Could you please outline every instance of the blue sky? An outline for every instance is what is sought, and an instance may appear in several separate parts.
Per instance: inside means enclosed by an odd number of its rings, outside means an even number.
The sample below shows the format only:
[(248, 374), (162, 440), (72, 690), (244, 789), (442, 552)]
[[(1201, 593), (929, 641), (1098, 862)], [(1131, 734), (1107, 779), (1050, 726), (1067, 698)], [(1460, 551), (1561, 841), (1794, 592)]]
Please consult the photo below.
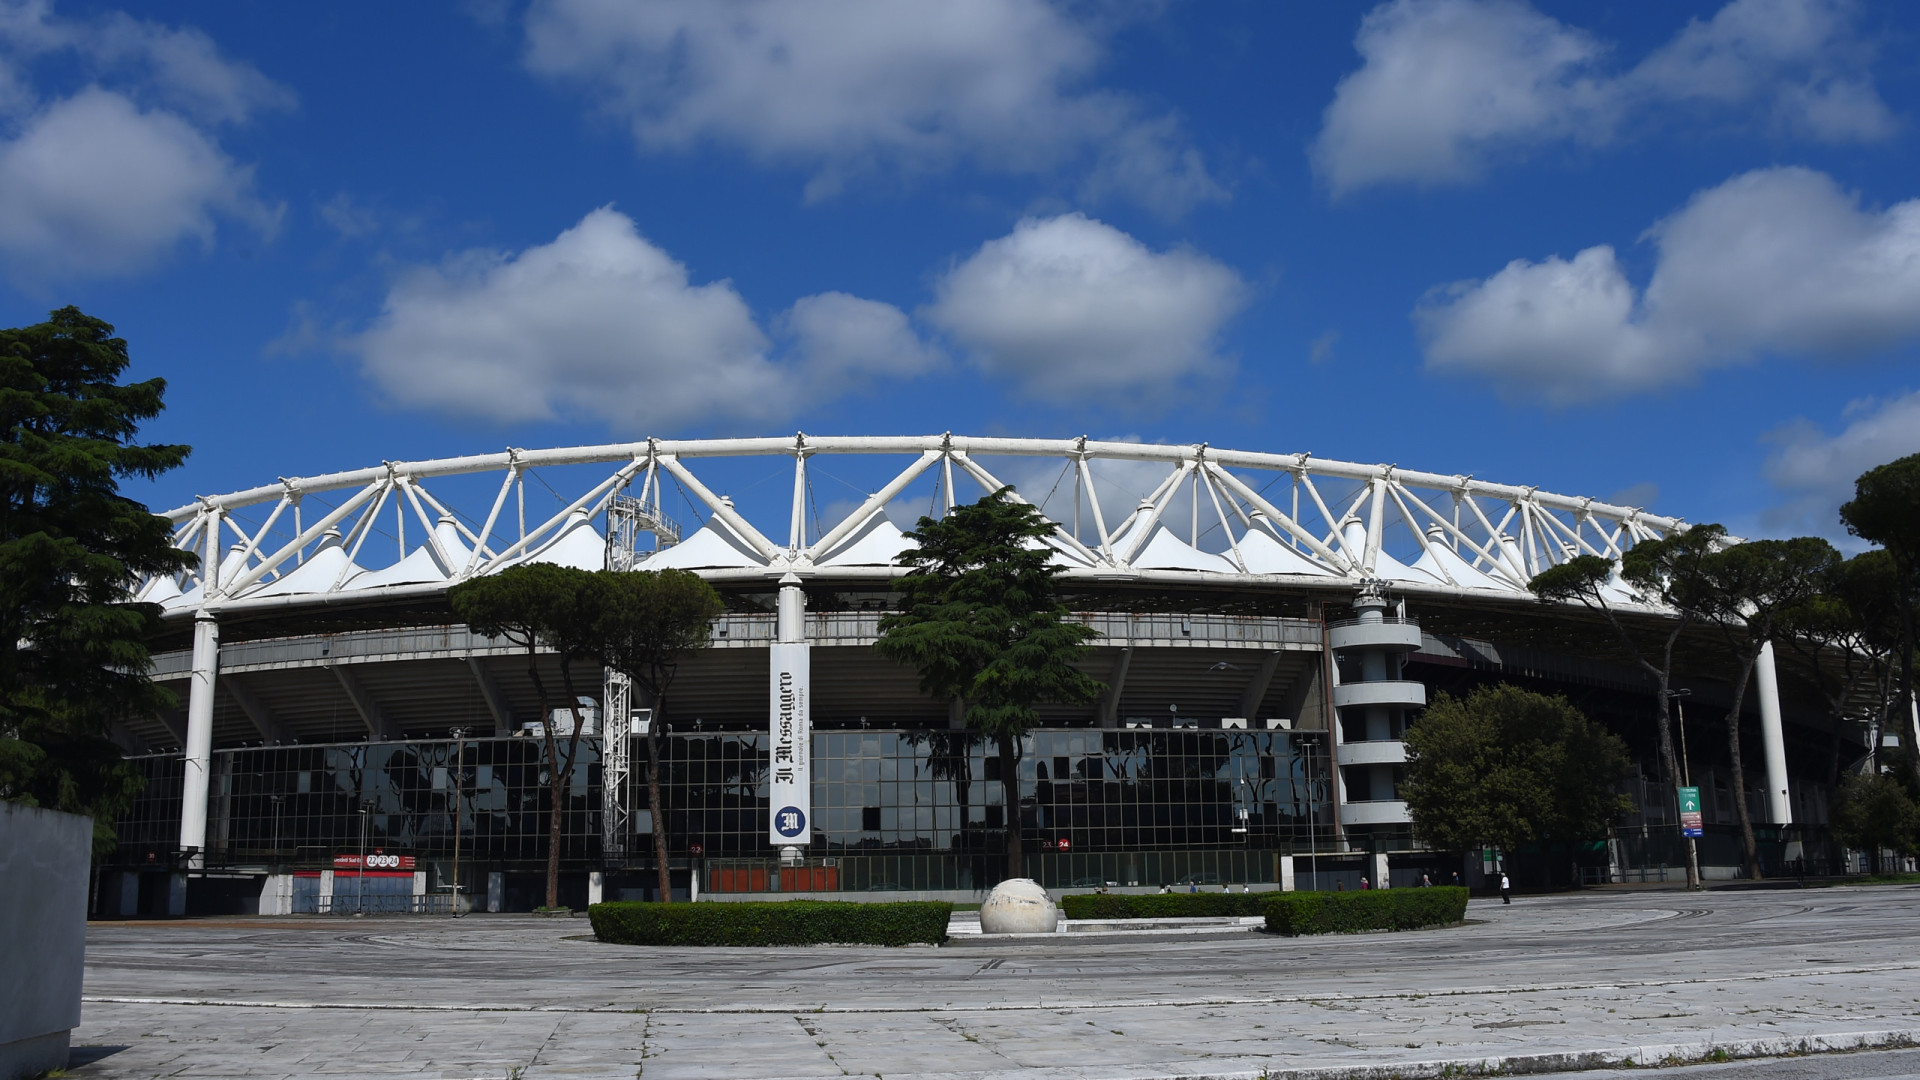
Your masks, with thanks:
[(1381, 462), (1609, 498), (1750, 533), (1835, 532), (1831, 512), (1859, 470), (1920, 448), (1920, 8), (1799, 0), (1607, 5), (1430, 0), (1367, 4), (968, 2), (620, 4), (588, 0), (430, 5), (0, 3), (0, 325), (23, 325), (69, 302), (113, 323), (133, 346), (137, 375), (169, 380), (169, 409), (150, 434), (195, 445), (190, 466), (137, 492), (158, 509), (207, 493), (390, 460), (657, 435), (978, 433), (1141, 438)]

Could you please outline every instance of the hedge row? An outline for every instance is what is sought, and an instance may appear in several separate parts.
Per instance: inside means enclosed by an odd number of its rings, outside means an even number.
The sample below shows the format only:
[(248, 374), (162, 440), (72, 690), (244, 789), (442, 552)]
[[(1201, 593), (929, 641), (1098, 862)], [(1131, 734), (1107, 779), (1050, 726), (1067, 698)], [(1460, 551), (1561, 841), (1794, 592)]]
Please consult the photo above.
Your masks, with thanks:
[(1267, 901), (1277, 894), (1272, 892), (1250, 893), (1157, 893), (1136, 895), (1107, 893), (1071, 894), (1061, 898), (1060, 905), (1064, 916), (1070, 919), (1124, 919), (1202, 917), (1258, 916), (1265, 915)]
[(1359, 932), (1373, 930), (1406, 930), (1456, 923), (1463, 920), (1469, 894), (1466, 888), (1449, 886), (1339, 892), (1296, 892), (1267, 894), (1266, 927), (1272, 933), (1288, 935)]
[(902, 945), (912, 943), (937, 944), (946, 940), (952, 905), (945, 902), (862, 903), (838, 901), (795, 900), (782, 902), (717, 902), (695, 903), (610, 902), (591, 905), (587, 911), (596, 937), (608, 943), (643, 945), (753, 946), (845, 944)]

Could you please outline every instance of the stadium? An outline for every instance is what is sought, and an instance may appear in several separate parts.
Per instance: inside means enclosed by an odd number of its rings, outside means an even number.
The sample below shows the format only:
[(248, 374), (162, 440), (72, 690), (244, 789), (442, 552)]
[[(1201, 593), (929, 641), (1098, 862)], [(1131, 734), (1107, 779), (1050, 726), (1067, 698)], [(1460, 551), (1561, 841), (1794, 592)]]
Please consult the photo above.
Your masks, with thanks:
[[(1472, 478), (1283, 454), (1078, 439), (943, 436), (663, 440), (402, 462), (207, 496), (164, 515), (207, 570), (142, 582), (138, 596), (165, 611), (152, 677), (175, 691), (178, 707), (115, 732), (148, 779), (99, 877), (98, 915), (447, 910), (458, 888), (483, 910), (526, 910), (542, 902), (548, 816), (543, 721), (529, 657), (510, 642), (472, 635), (446, 603), (449, 584), (531, 561), (614, 571), (677, 568), (701, 574), (727, 601), (710, 644), (681, 662), (662, 731), (660, 773), (676, 895), (977, 898), (1002, 875), (1001, 830), (1016, 815), (1031, 875), (1050, 888), (1339, 887), (1481, 877), (1492, 854), (1424, 851), (1398, 794), (1406, 722), (1434, 695), (1502, 681), (1562, 694), (1628, 741), (1639, 767), (1625, 787), (1635, 806), (1606, 842), (1568, 852), (1507, 853), (1521, 885), (1684, 877), (1675, 784), (1658, 761), (1655, 693), (1599, 612), (1536, 599), (1526, 584), (1544, 568), (1581, 554), (1610, 557), (1684, 525), (1637, 509)], [(1072, 616), (1099, 631), (1082, 664), (1108, 691), (1092, 706), (1054, 707), (1021, 747), (1018, 778), (907, 670), (872, 651), (913, 522), (1009, 485), (1057, 524), (1047, 541)], [(1675, 685), (1687, 691), (1679, 733), (1707, 823), (1699, 858), (1708, 877), (1736, 874), (1735, 799), (1748, 802), (1769, 874), (1838, 857), (1825, 829), (1835, 776), (1863, 750), (1859, 732), (1836, 729), (1812, 682), (1765, 654), (1741, 720), (1749, 783), (1732, 780), (1725, 735), (1729, 662), (1709, 630), (1688, 630)], [(648, 702), (596, 669), (582, 677), (582, 751), (564, 785), (562, 901), (652, 897), (655, 878), (644, 775)], [(782, 677), (802, 691), (803, 766), (776, 803), (769, 747)], [(1673, 618), (1615, 581), (1608, 601), (1626, 623), (1656, 632)], [(557, 658), (535, 658), (547, 686), (560, 685)]]

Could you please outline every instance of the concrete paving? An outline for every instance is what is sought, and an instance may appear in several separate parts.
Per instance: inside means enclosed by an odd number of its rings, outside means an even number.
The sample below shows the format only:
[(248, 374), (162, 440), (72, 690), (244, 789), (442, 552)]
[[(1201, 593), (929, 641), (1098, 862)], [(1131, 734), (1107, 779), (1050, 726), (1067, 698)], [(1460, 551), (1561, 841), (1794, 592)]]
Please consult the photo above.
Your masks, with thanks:
[[(1463, 928), (1285, 940), (1259, 933), (1149, 940), (1078, 934), (989, 948), (978, 939), (941, 948), (652, 949), (596, 943), (584, 921), (520, 917), (212, 920), (91, 925), (78, 1077), (489, 1077), (752, 1078), (872, 1076), (918, 1080), (1266, 1077), (1383, 1078), (1571, 1070), (1920, 1044), (1920, 887), (1863, 887), (1805, 891), (1602, 893), (1472, 903)], [(1920, 1068), (1912, 1057), (1873, 1053), (1803, 1059), (1859, 1072), (1726, 1073), (1724, 1077), (1898, 1076)], [(1743, 1068), (1797, 1068), (1793, 1060)]]

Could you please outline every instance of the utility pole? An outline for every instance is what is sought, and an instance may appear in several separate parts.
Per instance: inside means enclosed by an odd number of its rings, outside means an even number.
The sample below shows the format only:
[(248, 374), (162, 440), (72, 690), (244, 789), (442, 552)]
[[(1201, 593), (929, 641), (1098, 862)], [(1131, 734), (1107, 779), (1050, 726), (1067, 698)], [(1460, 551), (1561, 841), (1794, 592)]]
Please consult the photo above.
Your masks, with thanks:
[[(1684, 701), (1691, 693), (1691, 689), (1667, 690), (1666, 694), (1674, 703), (1680, 734), (1682, 774), (1682, 785), (1691, 788), (1690, 763), (1687, 749), (1686, 730), (1684, 719)], [(1697, 839), (1685, 836), (1688, 864), (1688, 884), (1690, 889), (1698, 890), (1702, 887), (1697, 850)]]

